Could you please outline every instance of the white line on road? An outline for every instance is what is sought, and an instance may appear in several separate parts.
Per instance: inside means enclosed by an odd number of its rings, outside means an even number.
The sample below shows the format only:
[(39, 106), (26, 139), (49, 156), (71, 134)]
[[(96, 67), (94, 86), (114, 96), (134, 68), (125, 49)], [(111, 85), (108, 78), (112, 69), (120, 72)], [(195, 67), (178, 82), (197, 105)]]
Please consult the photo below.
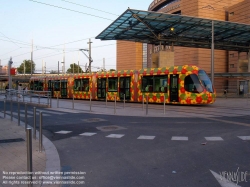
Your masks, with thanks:
[(224, 140), (220, 137), (206, 137), (204, 138), (208, 141), (222, 141)]
[(120, 138), (124, 136), (124, 134), (111, 134), (105, 137), (109, 138)]
[(54, 133), (63, 134), (67, 134), (73, 132), (71, 131), (62, 131), (64, 130), (56, 132)]
[(172, 136), (171, 140), (184, 141), (188, 141), (188, 137), (180, 136)]
[(243, 140), (250, 140), (250, 136), (239, 136), (237, 137)]
[(98, 133), (85, 132), (85, 133), (80, 134), (78, 135), (88, 136), (92, 136)]
[(154, 136), (149, 136), (141, 135), (136, 139), (141, 139), (152, 140), (156, 137)]

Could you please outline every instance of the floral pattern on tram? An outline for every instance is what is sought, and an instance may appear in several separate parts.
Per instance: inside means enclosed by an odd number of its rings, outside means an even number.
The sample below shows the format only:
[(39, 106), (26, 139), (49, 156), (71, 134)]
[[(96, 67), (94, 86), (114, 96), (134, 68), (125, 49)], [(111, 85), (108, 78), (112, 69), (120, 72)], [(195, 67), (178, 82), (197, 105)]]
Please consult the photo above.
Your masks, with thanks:
[[(207, 104), (212, 103), (215, 101), (215, 97), (216, 97), (215, 91), (212, 93), (208, 92), (205, 88), (203, 92), (197, 93), (188, 92), (185, 88), (184, 81), (185, 77), (192, 74), (198, 75), (199, 68), (196, 66), (192, 66), (187, 65), (183, 66), (172, 66), (169, 68), (163, 67), (165, 68), (149, 68), (141, 69), (139, 72), (139, 79), (137, 83), (138, 95), (138, 102), (142, 102), (142, 101), (144, 97), (144, 102), (146, 102), (148, 96), (148, 102), (158, 103), (162, 103), (164, 100), (164, 95), (165, 97), (165, 103), (170, 103), (191, 104)], [(169, 75), (170, 74), (178, 74), (179, 76), (178, 87), (178, 91), (179, 101), (177, 102), (170, 102), (169, 92), (170, 88), (170, 80), (169, 76), (168, 76), (167, 83), (167, 89), (168, 91), (163, 93), (159, 91), (158, 92), (154, 91), (148, 92), (148, 90), (144, 91), (143, 92), (142, 85), (143, 85), (142, 80), (144, 76), (154, 76)]]
[(74, 98), (77, 99), (90, 99), (90, 95), (92, 88), (92, 78), (91, 74), (87, 73), (82, 73), (84, 74), (76, 74), (69, 78), (68, 81), (68, 89), (67, 87), (68, 93), (68, 97), (72, 97), (73, 94), (74, 96)]

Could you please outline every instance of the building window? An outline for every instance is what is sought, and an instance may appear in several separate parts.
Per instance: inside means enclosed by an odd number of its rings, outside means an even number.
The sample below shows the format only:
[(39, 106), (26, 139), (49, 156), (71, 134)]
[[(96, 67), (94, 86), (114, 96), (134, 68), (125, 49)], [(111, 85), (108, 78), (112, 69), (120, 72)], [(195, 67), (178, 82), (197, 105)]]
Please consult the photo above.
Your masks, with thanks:
[(230, 64), (230, 68), (234, 68), (234, 64)]
[(233, 16), (234, 14), (234, 12), (230, 12), (229, 15), (229, 16)]
[(234, 57), (234, 53), (232, 53), (228, 56), (230, 56), (230, 58)]

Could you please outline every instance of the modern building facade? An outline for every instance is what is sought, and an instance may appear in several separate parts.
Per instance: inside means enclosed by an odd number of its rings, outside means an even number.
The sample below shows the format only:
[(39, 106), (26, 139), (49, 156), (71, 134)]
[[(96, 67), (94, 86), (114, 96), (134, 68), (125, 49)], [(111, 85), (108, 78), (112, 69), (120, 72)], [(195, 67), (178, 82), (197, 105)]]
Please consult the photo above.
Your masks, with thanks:
[[(193, 48), (170, 46), (166, 47), (144, 44), (133, 42), (122, 41), (117, 41), (117, 70), (126, 69), (138, 69), (146, 67), (161, 67), (162, 65), (171, 64), (178, 65), (191, 64), (199, 66), (206, 70), (209, 74), (211, 70), (211, 49)], [(152, 11), (183, 15), (202, 18), (235, 22), (250, 24), (250, 0), (172, 0), (154, 0), (149, 6), (148, 10)], [(245, 52), (240, 53), (232, 51), (218, 50), (214, 50), (214, 71), (219, 73), (234, 72), (250, 72), (249, 54)], [(217, 80), (218, 87), (231, 84), (224, 80)], [(242, 83), (233, 81), (233, 85)], [(239, 85), (235, 86), (239, 88)]]

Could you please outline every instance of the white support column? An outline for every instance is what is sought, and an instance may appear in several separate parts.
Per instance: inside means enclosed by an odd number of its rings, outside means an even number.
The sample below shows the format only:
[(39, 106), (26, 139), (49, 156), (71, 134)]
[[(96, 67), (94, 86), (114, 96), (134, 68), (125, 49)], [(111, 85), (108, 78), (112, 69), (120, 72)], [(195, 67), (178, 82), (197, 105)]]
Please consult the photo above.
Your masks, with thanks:
[(211, 37), (211, 79), (213, 85), (214, 83), (214, 21), (212, 21)]

